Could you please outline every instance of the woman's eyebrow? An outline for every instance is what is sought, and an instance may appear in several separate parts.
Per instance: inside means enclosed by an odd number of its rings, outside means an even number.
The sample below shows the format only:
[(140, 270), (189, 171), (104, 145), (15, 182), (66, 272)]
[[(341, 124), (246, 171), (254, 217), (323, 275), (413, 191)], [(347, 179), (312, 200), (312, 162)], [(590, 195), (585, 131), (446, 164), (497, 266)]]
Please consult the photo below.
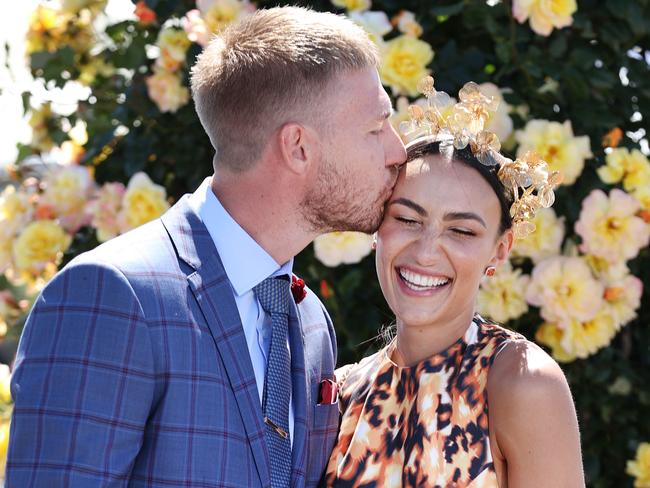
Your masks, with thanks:
[(396, 199), (389, 202), (389, 206), (395, 204), (400, 204), (412, 209), (420, 215), (424, 217), (428, 215), (427, 211), (421, 206), (411, 200), (401, 197)]
[[(481, 217), (475, 213), (471, 212), (458, 212), (449, 212), (444, 215), (443, 219), (444, 221), (465, 220), (474, 220), (481, 224), (485, 229), (487, 225)], [(413, 210), (423, 217), (429, 216), (427, 212), (423, 207), (409, 199), (401, 197), (389, 202), (389, 206), (395, 204), (401, 204)]]
[(485, 228), (487, 228), (485, 221), (478, 215), (474, 213), (470, 212), (449, 212), (444, 215), (443, 219), (444, 221), (463, 220), (474, 220), (478, 222)]

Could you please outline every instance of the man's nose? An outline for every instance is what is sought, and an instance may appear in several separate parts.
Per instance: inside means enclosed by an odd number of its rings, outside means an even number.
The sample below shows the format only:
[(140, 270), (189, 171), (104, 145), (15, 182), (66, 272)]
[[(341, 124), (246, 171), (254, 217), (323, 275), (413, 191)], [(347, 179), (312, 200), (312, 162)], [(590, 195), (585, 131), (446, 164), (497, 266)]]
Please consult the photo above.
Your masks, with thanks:
[(387, 132), (386, 153), (386, 166), (402, 165), (406, 160), (406, 151), (403, 142), (391, 124)]

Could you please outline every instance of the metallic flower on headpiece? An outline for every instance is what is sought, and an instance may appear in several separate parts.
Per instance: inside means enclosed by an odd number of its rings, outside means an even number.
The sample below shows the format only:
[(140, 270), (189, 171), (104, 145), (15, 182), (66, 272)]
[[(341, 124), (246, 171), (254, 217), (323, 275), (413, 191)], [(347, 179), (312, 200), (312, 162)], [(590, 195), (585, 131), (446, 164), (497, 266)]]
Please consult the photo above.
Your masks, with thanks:
[(427, 99), (426, 108), (415, 104), (409, 107), (410, 120), (400, 123), (400, 132), (411, 141), (422, 136), (433, 137), (442, 143), (452, 144), (458, 151), (469, 146), (472, 153), (481, 164), (488, 166), (498, 166), (498, 177), (505, 187), (512, 191), (514, 202), (510, 209), (515, 238), (523, 238), (535, 231), (535, 226), (532, 221), (538, 209), (551, 207), (555, 199), (554, 189), (561, 181), (561, 174), (557, 171), (551, 172), (548, 165), (537, 153), (530, 151), (514, 161), (500, 154), (501, 144), (497, 135), (484, 129), (490, 117), (498, 108), (498, 100), (482, 93), (478, 85), (473, 82), (467, 82), (459, 92), (459, 101), (449, 110), (450, 95), (435, 89), (433, 77), (427, 76), (418, 83), (417, 88)]

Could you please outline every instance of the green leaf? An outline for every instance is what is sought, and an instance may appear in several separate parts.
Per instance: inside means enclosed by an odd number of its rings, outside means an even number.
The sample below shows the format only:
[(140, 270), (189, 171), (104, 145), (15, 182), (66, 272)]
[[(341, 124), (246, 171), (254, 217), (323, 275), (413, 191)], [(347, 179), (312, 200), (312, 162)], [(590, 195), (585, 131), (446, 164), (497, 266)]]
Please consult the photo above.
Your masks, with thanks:
[(26, 114), (31, 108), (31, 102), (30, 104), (32, 92), (26, 91), (21, 94), (21, 95), (23, 111), (23, 114)]
[(604, 69), (598, 69), (590, 71), (588, 78), (591, 85), (595, 87), (600, 89), (607, 90), (614, 88), (614, 85), (618, 83), (619, 80), (617, 76), (610, 72)]
[(502, 63), (506, 64), (510, 63), (511, 59), (512, 50), (512, 46), (508, 41), (503, 43), (498, 43), (495, 47), (496, 54), (498, 58)]
[(644, 36), (649, 32), (648, 28), (650, 23), (647, 17), (643, 13), (640, 6), (635, 3), (631, 3), (628, 7), (626, 17), (629, 25), (634, 35), (639, 37)]
[(450, 17), (459, 14), (463, 10), (465, 1), (460, 1), (453, 4), (448, 5), (438, 6), (431, 8), (429, 12), (434, 16), (439, 16)]
[(567, 37), (564, 35), (556, 35), (551, 42), (549, 49), (550, 54), (555, 58), (559, 58), (563, 56), (566, 52), (568, 46), (567, 41)]
[(64, 71), (72, 72), (77, 70), (75, 63), (75, 53), (70, 47), (66, 46), (53, 52), (41, 51), (35, 52), (31, 54), (30, 59), (32, 70), (36, 76), (41, 77), (48, 81), (53, 80), (57, 86), (64, 86), (67, 81), (63, 76)]

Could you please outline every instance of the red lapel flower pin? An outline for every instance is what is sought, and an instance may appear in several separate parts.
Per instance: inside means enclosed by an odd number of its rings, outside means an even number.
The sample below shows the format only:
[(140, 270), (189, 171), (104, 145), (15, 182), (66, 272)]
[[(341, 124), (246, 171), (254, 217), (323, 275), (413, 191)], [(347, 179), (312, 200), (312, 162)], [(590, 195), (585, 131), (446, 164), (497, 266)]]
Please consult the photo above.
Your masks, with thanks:
[(305, 289), (305, 284), (304, 280), (292, 274), (291, 290), (295, 303), (298, 304), (306, 297), (307, 293)]

